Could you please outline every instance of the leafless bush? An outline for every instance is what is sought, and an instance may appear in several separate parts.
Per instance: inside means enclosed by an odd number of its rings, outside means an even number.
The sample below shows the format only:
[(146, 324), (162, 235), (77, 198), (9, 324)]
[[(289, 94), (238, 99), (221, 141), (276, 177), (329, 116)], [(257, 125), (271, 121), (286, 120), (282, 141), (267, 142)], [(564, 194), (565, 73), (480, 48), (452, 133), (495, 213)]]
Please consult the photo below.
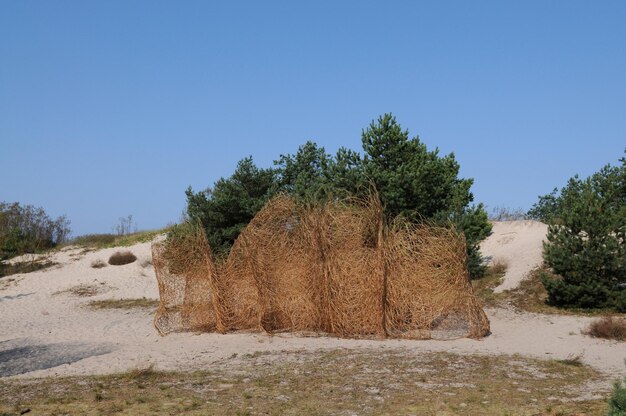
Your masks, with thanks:
[(594, 321), (582, 332), (585, 334), (597, 338), (601, 338), (622, 341), (626, 341), (626, 318), (621, 318), (610, 315)]
[(128, 251), (122, 252), (117, 252), (110, 256), (108, 263), (111, 265), (124, 265), (132, 263), (137, 260), (136, 256), (132, 252)]
[(114, 230), (118, 236), (122, 236), (131, 234), (137, 232), (137, 228), (136, 224), (133, 220), (133, 215), (129, 215), (126, 217), (120, 217), (118, 224), (114, 226)]
[(507, 221), (524, 220), (528, 219), (527, 213), (520, 208), (513, 209), (511, 208), (500, 206), (494, 207), (489, 215), (489, 219), (492, 221)]

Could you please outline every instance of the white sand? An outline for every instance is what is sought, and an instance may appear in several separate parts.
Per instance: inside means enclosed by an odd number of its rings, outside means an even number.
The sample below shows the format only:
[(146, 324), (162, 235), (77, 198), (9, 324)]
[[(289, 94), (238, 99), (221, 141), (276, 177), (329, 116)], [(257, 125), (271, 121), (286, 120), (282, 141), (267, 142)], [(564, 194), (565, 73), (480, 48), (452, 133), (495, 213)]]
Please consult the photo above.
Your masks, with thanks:
[(505, 221), (501, 222), (494, 222), (492, 234), (481, 243), (481, 251), (484, 256), (490, 257), (491, 262), (502, 261), (508, 266), (502, 284), (495, 289), (496, 293), (516, 288), (523, 279), (527, 276), (528, 272), (542, 265), (542, 242), (545, 238), (547, 231), (547, 225), (536, 221)]
[[(270, 336), (262, 334), (199, 334), (183, 333), (160, 337), (152, 326), (152, 312), (143, 310), (92, 310), (83, 306), (91, 300), (125, 298), (159, 298), (153, 267), (142, 267), (141, 263), (150, 258), (150, 244), (137, 244), (129, 248), (139, 259), (133, 264), (95, 269), (89, 267), (94, 260), (106, 260), (117, 249), (108, 249), (76, 256), (79, 250), (64, 251), (52, 257), (63, 265), (49, 270), (14, 276), (16, 282), (0, 285), (0, 348), (3, 341), (37, 343), (73, 342), (107, 346), (111, 352), (47, 369), (30, 372), (20, 377), (111, 373), (154, 364), (158, 369), (182, 370), (189, 369), (205, 369), (235, 353), (240, 355), (257, 351), (289, 351), (337, 348), (403, 348), (414, 354), (429, 351), (445, 351), (463, 354), (518, 354), (541, 358), (565, 358), (583, 353), (583, 361), (608, 374), (605, 388), (615, 376), (624, 372), (623, 360), (626, 355), (626, 344), (589, 338), (580, 334), (591, 318), (566, 316), (548, 316), (495, 309), (487, 311), (491, 323), (492, 335), (480, 340), (461, 339), (453, 341), (367, 340), (351, 340), (323, 337), (299, 337), (291, 335)], [(497, 225), (495, 234), (485, 245), (486, 254), (500, 255), (512, 264), (526, 244), (526, 239), (535, 241), (541, 227), (534, 223)], [(97, 296), (86, 298), (66, 293), (54, 294), (80, 284), (93, 284), (104, 290)], [(515, 230), (513, 242), (494, 245), (492, 240), (508, 235), (507, 226)], [(533, 268), (537, 254), (530, 255), (530, 247), (541, 248), (531, 243), (522, 265)], [(523, 277), (522, 266), (515, 263), (516, 276)]]

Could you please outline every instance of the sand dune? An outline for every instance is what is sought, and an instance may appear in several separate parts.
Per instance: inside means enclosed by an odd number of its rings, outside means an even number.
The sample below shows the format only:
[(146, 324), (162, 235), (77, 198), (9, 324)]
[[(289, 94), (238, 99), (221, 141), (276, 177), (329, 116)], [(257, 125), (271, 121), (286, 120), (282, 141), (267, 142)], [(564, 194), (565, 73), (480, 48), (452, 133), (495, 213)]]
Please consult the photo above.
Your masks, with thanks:
[(528, 274), (532, 270), (538, 267), (543, 263), (542, 254), (542, 244), (547, 232), (547, 225), (536, 221), (504, 221), (493, 223), (492, 235), (482, 242), (481, 251), (484, 256), (488, 257), (490, 262), (502, 261), (508, 266), (502, 283), (494, 292), (500, 292), (516, 288), (519, 284)]
[[(614, 376), (623, 372), (624, 344), (586, 337), (580, 333), (591, 318), (520, 313), (504, 309), (487, 309), (493, 334), (481, 340), (460, 339), (453, 341), (354, 340), (325, 337), (299, 337), (295, 335), (233, 334), (224, 335), (183, 333), (160, 337), (152, 326), (153, 310), (146, 309), (94, 310), (86, 306), (92, 300), (131, 298), (158, 299), (158, 291), (153, 268), (144, 262), (150, 259), (150, 243), (143, 243), (127, 248), (139, 258), (134, 264), (96, 269), (90, 266), (96, 260), (106, 261), (117, 248), (84, 253), (79, 249), (71, 249), (54, 254), (53, 259), (61, 264), (51, 269), (12, 277), (16, 281), (1, 284), (0, 296), (0, 375), (21, 377), (112, 373), (153, 364), (160, 369), (180, 370), (205, 368), (234, 354), (253, 353), (257, 351), (310, 350), (341, 348), (401, 348), (414, 355), (426, 351), (446, 351), (464, 354), (518, 354), (541, 358), (562, 358), (582, 354), (583, 361), (608, 374), (607, 387)], [(506, 260), (510, 266), (503, 288), (511, 288), (531, 269), (540, 263), (541, 238), (546, 226), (532, 222), (496, 223), (493, 235), (483, 245), (485, 254)], [(91, 288), (93, 296), (85, 297), (67, 291), (79, 285)], [(53, 360), (50, 351), (62, 351), (64, 355)]]

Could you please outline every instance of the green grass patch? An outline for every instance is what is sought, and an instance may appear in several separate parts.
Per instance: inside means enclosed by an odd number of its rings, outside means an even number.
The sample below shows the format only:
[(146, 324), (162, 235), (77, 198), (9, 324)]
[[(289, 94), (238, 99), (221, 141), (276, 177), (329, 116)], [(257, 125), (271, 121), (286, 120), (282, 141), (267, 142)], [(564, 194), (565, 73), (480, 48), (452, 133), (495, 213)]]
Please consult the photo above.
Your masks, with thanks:
[(108, 248), (129, 246), (140, 243), (149, 242), (159, 235), (167, 233), (171, 227), (167, 227), (162, 229), (142, 231), (126, 235), (104, 234), (91, 234), (77, 237), (68, 242), (65, 246), (76, 246), (93, 248), (98, 249)]

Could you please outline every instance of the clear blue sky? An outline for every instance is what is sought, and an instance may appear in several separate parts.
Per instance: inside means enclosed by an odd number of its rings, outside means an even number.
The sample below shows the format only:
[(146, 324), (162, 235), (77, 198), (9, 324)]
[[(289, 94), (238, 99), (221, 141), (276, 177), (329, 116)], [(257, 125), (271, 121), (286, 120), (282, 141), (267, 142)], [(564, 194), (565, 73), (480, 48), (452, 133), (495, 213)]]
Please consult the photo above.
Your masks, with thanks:
[(153, 228), (178, 220), (185, 204), (184, 191), (188, 185), (200, 190), (232, 172), (238, 160), (250, 154), (260, 166), (268, 166), (282, 153), (292, 153), (309, 138), (333, 152), (341, 145), (360, 150), (360, 130), (381, 113), (394, 112), (400, 123), (432, 148), (455, 153), (465, 177), (473, 177), (475, 199), (490, 206), (528, 207), (541, 195), (577, 173), (588, 175), (607, 163), (618, 163), (626, 143), (626, 1), (532, 1), (330, 2), (88, 1), (4, 1), (0, 2), (0, 199), (44, 206), (52, 215), (68, 214), (75, 234), (109, 232), (120, 216), (133, 214), (140, 229)]

